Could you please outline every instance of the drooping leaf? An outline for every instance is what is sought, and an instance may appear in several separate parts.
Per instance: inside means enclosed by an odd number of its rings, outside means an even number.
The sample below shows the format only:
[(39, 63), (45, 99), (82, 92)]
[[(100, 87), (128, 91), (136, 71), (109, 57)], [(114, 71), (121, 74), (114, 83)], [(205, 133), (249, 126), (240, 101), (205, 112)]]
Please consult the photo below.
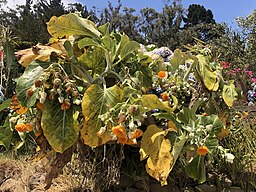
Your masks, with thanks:
[(82, 108), (83, 114), (85, 118), (85, 121), (81, 130), (81, 136), (83, 140), (84, 144), (88, 145), (92, 147), (98, 146), (103, 144), (107, 142), (111, 139), (110, 135), (111, 127), (107, 126), (106, 131), (100, 136), (102, 137), (98, 137), (97, 134), (103, 125), (103, 124), (98, 116), (107, 112), (110, 108), (114, 107), (117, 103), (122, 102), (123, 98), (123, 90), (117, 86), (116, 85), (112, 87), (108, 88), (103, 88), (96, 84), (92, 84), (86, 91), (83, 97), (82, 104)]
[(26, 93), (26, 91), (34, 84), (34, 80), (38, 78), (43, 72), (44, 69), (41, 66), (38, 62), (34, 61), (28, 66), (22, 76), (18, 78), (16, 88), (17, 97), (22, 106), (31, 107), (34, 105), (37, 99), (37, 92), (36, 90), (32, 96), (33, 97), (27, 98)]
[(0, 145), (2, 145), (8, 150), (11, 144), (13, 132), (10, 127), (10, 124), (8, 118), (2, 127), (1, 125), (0, 128)]
[(219, 79), (216, 73), (216, 71), (213, 71), (210, 66), (206, 59), (204, 55), (199, 54), (198, 56), (197, 54), (198, 62), (198, 68), (199, 74), (201, 78), (204, 83), (205, 87), (209, 90), (213, 91), (217, 91), (219, 87)]
[(37, 45), (31, 48), (26, 49), (15, 52), (16, 57), (20, 58), (18, 60), (18, 61), (22, 66), (26, 67), (31, 63), (34, 61), (38, 60), (43, 61), (47, 61), (49, 60), (52, 53), (53, 52), (58, 53), (56, 54), (60, 55), (64, 53), (60, 50), (50, 46), (41, 45)]
[(44, 104), (44, 109), (42, 113), (41, 126), (43, 130), (45, 136), (49, 143), (53, 148), (56, 152), (62, 153), (67, 149), (73, 145), (77, 140), (79, 131), (78, 130), (77, 113), (74, 113), (72, 107), (66, 111), (62, 110), (60, 104), (47, 100)]
[(147, 158), (146, 170), (149, 174), (151, 176), (160, 181), (162, 185), (168, 184), (167, 183), (167, 178), (171, 170), (171, 168), (173, 164), (173, 157), (170, 151), (171, 149), (171, 144), (169, 140), (164, 138), (168, 132), (161, 129), (154, 125), (150, 125), (144, 133), (142, 138), (142, 142), (140, 150), (140, 159), (143, 160)]
[(53, 16), (47, 24), (47, 28), (49, 33), (55, 38), (61, 38), (65, 36), (80, 35), (96, 38), (98, 38), (101, 34), (96, 28), (90, 20), (79, 17), (76, 13), (71, 13), (69, 14), (63, 15), (59, 17)]
[(147, 94), (149, 95), (143, 95), (142, 98), (142, 102), (144, 106), (145, 107), (149, 109), (149, 110), (158, 109), (164, 110), (170, 113), (173, 111), (173, 108), (172, 108), (165, 104), (161, 101), (159, 99), (156, 95), (152, 94)]
[(235, 85), (233, 84), (229, 84), (231, 85), (224, 85), (222, 93), (222, 96), (225, 103), (230, 107), (232, 107), (234, 102), (237, 98), (238, 95), (235, 89)]
[(0, 104), (0, 112), (10, 106), (11, 100), (12, 99), (8, 99), (4, 101), (4, 102)]
[(198, 155), (185, 167), (185, 171), (187, 175), (191, 178), (198, 180), (199, 183), (202, 183), (206, 181), (206, 173), (205, 169), (204, 156)]

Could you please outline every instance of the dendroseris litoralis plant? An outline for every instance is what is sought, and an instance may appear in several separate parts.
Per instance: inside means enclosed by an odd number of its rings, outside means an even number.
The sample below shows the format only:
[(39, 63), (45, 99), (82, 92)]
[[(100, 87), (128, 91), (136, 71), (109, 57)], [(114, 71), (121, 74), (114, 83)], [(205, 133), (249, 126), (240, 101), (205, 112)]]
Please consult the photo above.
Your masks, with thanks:
[[(213, 62), (208, 52), (183, 52), (179, 50), (175, 50), (170, 62), (164, 62), (163, 58), (150, 52), (143, 52), (139, 43), (131, 40), (126, 34), (110, 32), (108, 23), (98, 27), (90, 21), (73, 13), (52, 18), (47, 24), (49, 33), (53, 35), (48, 46), (37, 45), (31, 49), (19, 51), (21, 64), (26, 67), (24, 74), (18, 79), (16, 91), (19, 102), (25, 107), (36, 110), (40, 117), (34, 125), (34, 132), (43, 134), (52, 149), (61, 154), (65, 154), (80, 141), (85, 145), (94, 148), (110, 143), (116, 142), (122, 145), (140, 145), (141, 160), (147, 160), (146, 171), (163, 185), (167, 184), (167, 179), (178, 158), (189, 152), (190, 156), (186, 160), (186, 173), (201, 183), (205, 181), (205, 167), (204, 163), (206, 155), (213, 155), (218, 152), (225, 153), (224, 149), (220, 150), (218, 139), (226, 128), (225, 123), (218, 116), (222, 106), (226, 109), (232, 106), (237, 96), (232, 82), (225, 82), (222, 77), (220, 65)], [(68, 160), (66, 156), (61, 165), (63, 166)], [(216, 102), (217, 96), (221, 105)]]

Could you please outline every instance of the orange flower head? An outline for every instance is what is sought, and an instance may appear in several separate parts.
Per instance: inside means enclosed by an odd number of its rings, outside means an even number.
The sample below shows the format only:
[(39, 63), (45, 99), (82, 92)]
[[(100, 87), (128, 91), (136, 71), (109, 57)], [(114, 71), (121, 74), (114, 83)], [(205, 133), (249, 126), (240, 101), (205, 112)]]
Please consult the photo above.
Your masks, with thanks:
[(122, 144), (125, 144), (128, 140), (127, 136), (123, 137), (118, 138), (118, 142)]
[(70, 107), (71, 105), (69, 101), (67, 100), (66, 100), (62, 103), (61, 108), (63, 111), (67, 111)]
[(22, 124), (17, 124), (15, 127), (15, 129), (19, 132), (32, 131), (33, 129), (32, 125), (31, 124), (27, 124), (21, 123)]
[(131, 138), (131, 140), (141, 137), (143, 135), (143, 131), (141, 129), (137, 129), (132, 133)]
[(205, 146), (201, 146), (197, 149), (196, 153), (202, 156), (206, 155), (209, 151), (207, 147)]
[(161, 95), (162, 101), (168, 101), (169, 99), (169, 97), (167, 93), (162, 93)]
[(158, 73), (158, 77), (162, 79), (163, 79), (167, 77), (167, 72), (165, 71), (159, 71)]
[(115, 135), (119, 138), (122, 138), (127, 137), (125, 128), (121, 125), (117, 125), (117, 126), (112, 127), (112, 131), (114, 134)]
[(37, 102), (37, 107), (39, 110), (43, 110), (43, 104), (39, 102)]

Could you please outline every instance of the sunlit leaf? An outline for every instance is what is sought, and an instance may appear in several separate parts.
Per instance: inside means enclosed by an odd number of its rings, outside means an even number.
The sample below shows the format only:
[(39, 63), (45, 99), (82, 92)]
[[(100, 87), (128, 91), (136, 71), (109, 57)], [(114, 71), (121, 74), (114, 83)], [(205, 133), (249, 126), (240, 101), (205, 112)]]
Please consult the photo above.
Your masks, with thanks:
[(170, 151), (171, 149), (171, 144), (169, 140), (164, 138), (168, 132), (161, 129), (154, 125), (150, 125), (144, 133), (142, 138), (142, 142), (140, 150), (140, 159), (142, 160), (147, 159), (146, 170), (150, 176), (154, 177), (156, 179), (161, 182), (162, 186), (163, 185), (167, 184), (167, 178), (171, 170), (171, 168), (173, 164), (173, 157)]
[(174, 110), (173, 109), (167, 105), (165, 104), (161, 101), (159, 99), (156, 95), (152, 94), (147, 94), (149, 95), (143, 95), (142, 98), (142, 102), (144, 106), (145, 107), (149, 109), (149, 110), (158, 109), (164, 110), (170, 113)]
[(26, 49), (15, 52), (16, 57), (18, 57), (18, 61), (22, 66), (26, 67), (31, 63), (36, 60), (44, 61), (48, 61), (49, 60), (52, 53), (53, 52), (57, 53), (59, 55), (63, 53), (61, 50), (54, 48), (50, 46), (38, 45), (35, 46), (31, 48)]
[(217, 91), (219, 87), (219, 78), (217, 76), (216, 71), (213, 71), (210, 66), (208, 62), (207, 61), (206, 57), (200, 54), (198, 56), (197, 54), (198, 62), (198, 68), (199, 74), (201, 78), (204, 83), (205, 86), (208, 90)]
[(98, 74), (102, 73), (105, 67), (105, 62), (104, 53), (102, 49), (97, 47), (97, 48), (93, 49), (95, 50), (85, 51), (79, 58), (78, 56), (78, 61), (85, 65), (87, 68), (92, 70), (92, 73), (96, 73)]
[(55, 38), (61, 38), (65, 36), (80, 35), (82, 35), (90, 37), (98, 38), (101, 34), (96, 28), (90, 20), (79, 17), (76, 13), (71, 13), (69, 14), (63, 15), (59, 17), (53, 16), (47, 24), (47, 28), (49, 33)]
[(117, 86), (116, 85), (112, 87), (108, 88), (103, 88), (96, 84), (92, 84), (86, 91), (83, 97), (82, 104), (82, 108), (83, 114), (85, 118), (85, 121), (81, 130), (81, 136), (83, 140), (84, 144), (88, 145), (92, 147), (98, 146), (103, 144), (109, 141), (112, 138), (110, 137), (111, 127), (107, 125), (106, 131), (99, 138), (97, 135), (101, 128), (101, 127), (105, 125), (103, 123), (98, 116), (106, 112), (111, 108), (115, 106), (117, 103), (122, 102), (123, 98), (123, 90)]
[(43, 130), (44, 135), (48, 141), (55, 151), (62, 153), (76, 142), (78, 138), (78, 133), (79, 133), (78, 129), (77, 114), (72, 110), (72, 106), (69, 110), (63, 111), (65, 110), (61, 110), (61, 105), (55, 102), (47, 100), (44, 104), (44, 109), (42, 113), (41, 126)]
[(138, 49), (139, 49), (140, 46), (139, 43), (138, 43), (134, 41), (130, 41), (126, 43), (122, 48), (120, 54), (120, 60), (126, 59), (124, 58), (127, 56), (134, 51)]
[(234, 84), (229, 84), (231, 85), (224, 85), (222, 93), (222, 96), (225, 103), (230, 107), (232, 107), (234, 102), (237, 98), (238, 95), (235, 89), (235, 88)]

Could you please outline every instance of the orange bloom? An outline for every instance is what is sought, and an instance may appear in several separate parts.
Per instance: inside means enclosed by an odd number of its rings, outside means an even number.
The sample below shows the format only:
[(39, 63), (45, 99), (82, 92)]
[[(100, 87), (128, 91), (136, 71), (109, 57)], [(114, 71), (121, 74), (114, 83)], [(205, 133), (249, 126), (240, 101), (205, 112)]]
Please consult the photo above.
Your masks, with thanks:
[(39, 110), (43, 110), (43, 104), (39, 102), (37, 102), (37, 107)]
[(132, 133), (131, 138), (131, 140), (141, 137), (143, 134), (142, 130), (141, 129), (137, 129)]
[(163, 101), (168, 101), (169, 99), (169, 95), (168, 97), (167, 93), (163, 93), (162, 92), (161, 97)]
[(118, 138), (118, 142), (122, 144), (125, 144), (126, 143), (128, 139), (127, 136), (126, 137), (122, 137)]
[(121, 125), (117, 125), (117, 126), (112, 127), (112, 133), (113, 131), (114, 135), (117, 135), (115, 136), (122, 138), (120, 137), (125, 137), (126, 136), (126, 132), (125, 128)]
[(20, 132), (31, 131), (33, 130), (33, 128), (31, 124), (27, 124), (21, 123), (22, 124), (17, 124), (15, 127), (16, 130)]
[(61, 108), (63, 111), (67, 111), (70, 107), (71, 105), (69, 101), (64, 101), (61, 106)]
[(128, 139), (125, 128), (121, 125), (117, 125), (117, 126), (112, 127), (112, 131), (114, 134), (115, 135), (118, 137), (118, 142), (124, 144), (126, 143)]
[(167, 72), (165, 71), (159, 71), (158, 73), (158, 77), (162, 79), (167, 77)]
[(207, 147), (205, 146), (200, 146), (197, 150), (196, 152), (198, 152), (196, 153), (202, 156), (206, 155), (208, 152), (209, 151)]
[(15, 110), (17, 114), (25, 114), (27, 112), (28, 108), (21, 106), (16, 96), (17, 95), (14, 95), (11, 100), (10, 106), (10, 110), (11, 109)]

